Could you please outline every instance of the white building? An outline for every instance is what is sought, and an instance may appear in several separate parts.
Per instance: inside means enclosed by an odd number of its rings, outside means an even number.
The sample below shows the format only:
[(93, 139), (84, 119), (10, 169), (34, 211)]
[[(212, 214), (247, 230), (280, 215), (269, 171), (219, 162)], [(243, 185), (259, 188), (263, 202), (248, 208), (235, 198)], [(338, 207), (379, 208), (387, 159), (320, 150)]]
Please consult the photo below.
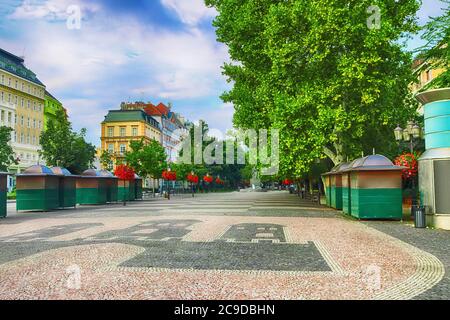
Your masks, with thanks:
[[(0, 126), (10, 127), (14, 130), (11, 134), (11, 144), (15, 143), (16, 139), (15, 129), (16, 117), (16, 104), (6, 101), (0, 97)], [(9, 191), (14, 187), (14, 181), (12, 176), (8, 176), (7, 187)]]

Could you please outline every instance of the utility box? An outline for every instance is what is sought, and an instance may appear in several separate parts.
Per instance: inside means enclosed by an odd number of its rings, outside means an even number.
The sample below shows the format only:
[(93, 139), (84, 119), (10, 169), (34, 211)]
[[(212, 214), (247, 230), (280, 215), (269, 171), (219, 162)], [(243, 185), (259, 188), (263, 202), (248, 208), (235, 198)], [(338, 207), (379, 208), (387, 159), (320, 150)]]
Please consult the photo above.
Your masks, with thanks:
[(50, 211), (59, 208), (59, 178), (48, 167), (40, 165), (35, 165), (28, 168), (21, 174), (16, 175), (16, 207), (18, 211)]
[(107, 180), (101, 175), (99, 171), (92, 169), (88, 169), (82, 173), (82, 175), (78, 177), (76, 181), (77, 195), (77, 203), (83, 205), (101, 205), (107, 203)]
[(346, 171), (349, 175), (347, 178), (347, 188), (351, 205), (347, 205), (347, 209), (353, 217), (360, 219), (383, 219), (402, 220), (402, 171), (405, 167), (396, 166), (387, 158), (381, 155), (373, 155), (355, 160), (352, 164)]
[(50, 168), (54, 174), (58, 176), (58, 185), (59, 189), (58, 192), (58, 196), (59, 208), (76, 208), (76, 184), (77, 176), (72, 175), (70, 171), (64, 168), (57, 167)]
[(136, 175), (135, 176), (135, 199), (138, 200), (142, 200), (143, 198), (143, 180), (140, 176)]
[(109, 203), (113, 203), (118, 201), (118, 178), (116, 177), (110, 172), (106, 170), (100, 170), (100, 175), (106, 179), (106, 183), (107, 201)]
[(0, 218), (5, 218), (7, 215), (7, 180), (8, 174), (6, 173), (0, 172)]

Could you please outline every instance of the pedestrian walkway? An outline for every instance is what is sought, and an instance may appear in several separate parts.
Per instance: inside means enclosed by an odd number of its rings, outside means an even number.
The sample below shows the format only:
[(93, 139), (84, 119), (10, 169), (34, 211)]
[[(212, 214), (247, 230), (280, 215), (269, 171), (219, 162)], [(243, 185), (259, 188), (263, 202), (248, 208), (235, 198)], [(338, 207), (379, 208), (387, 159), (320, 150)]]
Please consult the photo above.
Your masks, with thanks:
[[(442, 298), (449, 298), (450, 292), (444, 292), (446, 278), (445, 269), (448, 264), (448, 254), (436, 252), (427, 247), (414, 244), (412, 240), (383, 230), (384, 224), (363, 223), (344, 217), (338, 212), (299, 198), (286, 192), (272, 192), (212, 193), (166, 199), (158, 199), (106, 206), (91, 206), (55, 212), (15, 213), (13, 207), (7, 219), (0, 221), (0, 299), (32, 298), (53, 299), (412, 299), (426, 296), (438, 288)], [(385, 222), (395, 230), (408, 227), (401, 224)], [(421, 237), (435, 237), (435, 230), (425, 230)], [(450, 243), (450, 233), (441, 233), (441, 240)]]

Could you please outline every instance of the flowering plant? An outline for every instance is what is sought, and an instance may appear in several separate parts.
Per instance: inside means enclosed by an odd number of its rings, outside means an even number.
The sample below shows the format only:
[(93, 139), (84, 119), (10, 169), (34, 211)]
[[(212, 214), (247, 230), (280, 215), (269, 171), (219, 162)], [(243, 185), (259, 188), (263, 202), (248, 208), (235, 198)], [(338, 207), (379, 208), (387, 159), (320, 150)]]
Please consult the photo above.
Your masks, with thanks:
[(409, 179), (418, 175), (418, 163), (415, 155), (411, 153), (404, 153), (396, 158), (394, 161), (395, 165), (407, 167), (403, 171), (403, 178), (405, 179)]
[(294, 182), (288, 179), (284, 179), (286, 180), (283, 180), (282, 184), (283, 182), (283, 185), (289, 185), (293, 183)]
[(203, 179), (204, 182), (208, 183), (212, 183), (213, 179), (213, 177), (211, 176), (205, 176)]
[(194, 184), (198, 184), (199, 181), (199, 177), (197, 175), (193, 174), (188, 174), (187, 177), (188, 182), (190, 182)]
[(215, 181), (217, 183), (215, 184), (223, 185), (224, 183), (223, 179), (222, 181), (218, 176)]
[(126, 165), (122, 164), (117, 166), (114, 172), (115, 176), (122, 180), (128, 181), (132, 181), (135, 180), (135, 173), (133, 169)]
[(162, 178), (167, 181), (175, 181), (177, 178), (176, 172), (175, 171), (171, 171), (165, 170), (162, 174)]

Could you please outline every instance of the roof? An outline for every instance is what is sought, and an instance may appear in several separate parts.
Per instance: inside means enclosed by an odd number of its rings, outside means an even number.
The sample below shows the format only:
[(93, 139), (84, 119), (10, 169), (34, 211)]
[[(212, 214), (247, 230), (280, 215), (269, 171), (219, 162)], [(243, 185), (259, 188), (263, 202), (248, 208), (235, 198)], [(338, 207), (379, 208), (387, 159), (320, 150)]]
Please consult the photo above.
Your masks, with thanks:
[(388, 158), (382, 155), (371, 155), (365, 157), (354, 160), (351, 165), (346, 171), (358, 171), (387, 170), (403, 170), (404, 167), (394, 165)]
[(420, 93), (415, 96), (418, 101), (423, 105), (442, 100), (450, 100), (450, 88), (440, 88), (442, 89), (438, 89), (430, 90)]
[(19, 57), (0, 48), (0, 69), (4, 70), (17, 76), (23, 78), (36, 84), (41, 86), (45, 86), (36, 76), (32, 71), (25, 67), (24, 63), (24, 59)]
[(165, 104), (161, 103), (159, 103), (156, 107), (163, 115), (168, 116), (168, 114), (170, 111), (170, 110)]
[(159, 123), (153, 118), (147, 114), (142, 110), (110, 110), (106, 116), (103, 123), (112, 122), (121, 122), (140, 121), (144, 121), (154, 127), (159, 129)]
[(52, 167), (51, 170), (55, 175), (64, 176), (72, 176), (72, 175), (70, 171), (64, 168), (58, 167)]
[(49, 92), (46, 90), (45, 91), (45, 95), (46, 95), (55, 100), (59, 103), (62, 104), (62, 103)]
[(25, 170), (23, 173), (18, 175), (19, 176), (37, 176), (54, 175), (53, 171), (49, 168), (45, 166), (41, 165), (33, 165)]

